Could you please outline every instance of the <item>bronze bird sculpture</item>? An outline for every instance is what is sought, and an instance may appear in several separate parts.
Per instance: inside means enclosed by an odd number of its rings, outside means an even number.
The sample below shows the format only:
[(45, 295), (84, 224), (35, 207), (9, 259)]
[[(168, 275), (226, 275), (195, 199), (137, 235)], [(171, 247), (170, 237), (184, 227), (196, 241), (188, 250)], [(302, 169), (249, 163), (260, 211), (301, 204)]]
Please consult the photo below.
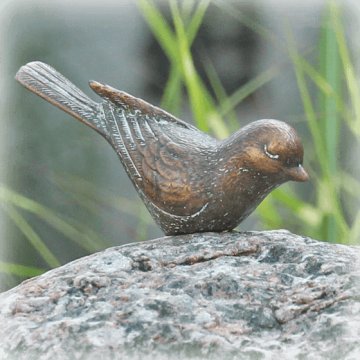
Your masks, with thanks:
[(210, 231), (218, 232), (232, 230), (254, 210), (258, 205), (274, 188), (287, 181), (305, 181), (309, 178), (302, 165), (303, 161), (303, 147), (300, 139), (293, 128), (283, 122), (276, 120), (261, 120), (253, 122), (223, 141), (219, 141), (204, 133), (193, 126), (142, 100), (104, 84), (90, 80), (89, 86), (102, 98), (102, 102), (94, 102), (73, 84), (50, 66), (40, 62), (32, 62), (20, 68), (15, 78), (28, 89), (63, 110), (101, 134), (115, 150), (141, 198), (155, 220), (167, 235), (181, 234)]

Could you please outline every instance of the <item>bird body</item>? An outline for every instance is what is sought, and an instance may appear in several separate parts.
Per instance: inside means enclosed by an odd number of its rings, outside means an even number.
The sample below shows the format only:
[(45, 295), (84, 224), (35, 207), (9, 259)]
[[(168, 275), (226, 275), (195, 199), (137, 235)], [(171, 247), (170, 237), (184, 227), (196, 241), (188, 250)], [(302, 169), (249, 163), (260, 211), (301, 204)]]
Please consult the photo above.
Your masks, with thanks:
[(303, 156), (303, 148), (301, 142), (294, 129), (285, 123), (277, 120), (258, 120), (246, 126), (225, 140), (219, 141), (161, 109), (131, 95), (95, 81), (89, 82), (90, 86), (102, 99), (101, 103), (94, 102), (68, 80), (50, 66), (40, 62), (32, 62), (20, 68), (16, 76), (17, 80), (28, 89), (65, 111), (101, 134), (115, 150), (141, 198), (155, 220), (167, 235), (212, 231), (224, 231), (233, 229), (254, 210), (270, 191), (288, 180), (307, 181), (308, 175), (302, 166)]

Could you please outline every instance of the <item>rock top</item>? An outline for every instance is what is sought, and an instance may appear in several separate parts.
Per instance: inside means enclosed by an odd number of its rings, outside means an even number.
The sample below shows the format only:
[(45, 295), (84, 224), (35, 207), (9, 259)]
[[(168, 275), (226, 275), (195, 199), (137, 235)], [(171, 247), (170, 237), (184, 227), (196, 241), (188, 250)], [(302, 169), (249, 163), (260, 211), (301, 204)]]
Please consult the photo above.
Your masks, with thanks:
[(281, 231), (253, 232), (207, 233), (165, 237), (149, 241), (110, 248), (72, 262), (27, 281), (0, 295), (0, 359), (154, 359), (230, 359), (360, 359), (360, 248), (325, 243)]

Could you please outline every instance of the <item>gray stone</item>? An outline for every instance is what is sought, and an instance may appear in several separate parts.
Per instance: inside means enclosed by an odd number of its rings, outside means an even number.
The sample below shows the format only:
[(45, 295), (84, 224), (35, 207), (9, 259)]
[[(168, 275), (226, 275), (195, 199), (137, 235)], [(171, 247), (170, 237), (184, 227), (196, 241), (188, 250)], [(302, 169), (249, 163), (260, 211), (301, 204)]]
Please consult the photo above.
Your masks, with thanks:
[(169, 237), (112, 248), (77, 260), (27, 281), (0, 295), (0, 359), (179, 359), (189, 358), (224, 359), (360, 359), (360, 248), (324, 243), (294, 235), (286, 231), (227, 233), (208, 233)]

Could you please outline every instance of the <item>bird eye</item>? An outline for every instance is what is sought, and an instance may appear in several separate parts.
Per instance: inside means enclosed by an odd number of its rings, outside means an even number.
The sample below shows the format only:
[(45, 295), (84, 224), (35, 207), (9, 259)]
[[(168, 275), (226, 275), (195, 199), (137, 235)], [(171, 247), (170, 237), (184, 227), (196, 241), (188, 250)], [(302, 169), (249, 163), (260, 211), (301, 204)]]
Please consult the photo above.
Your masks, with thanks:
[(272, 159), (279, 159), (279, 155), (278, 154), (274, 154), (268, 151), (267, 145), (265, 143), (264, 147), (264, 151), (267, 156)]
[(302, 165), (302, 161), (300, 160), (296, 160), (288, 158), (285, 163), (287, 167), (301, 167)]

